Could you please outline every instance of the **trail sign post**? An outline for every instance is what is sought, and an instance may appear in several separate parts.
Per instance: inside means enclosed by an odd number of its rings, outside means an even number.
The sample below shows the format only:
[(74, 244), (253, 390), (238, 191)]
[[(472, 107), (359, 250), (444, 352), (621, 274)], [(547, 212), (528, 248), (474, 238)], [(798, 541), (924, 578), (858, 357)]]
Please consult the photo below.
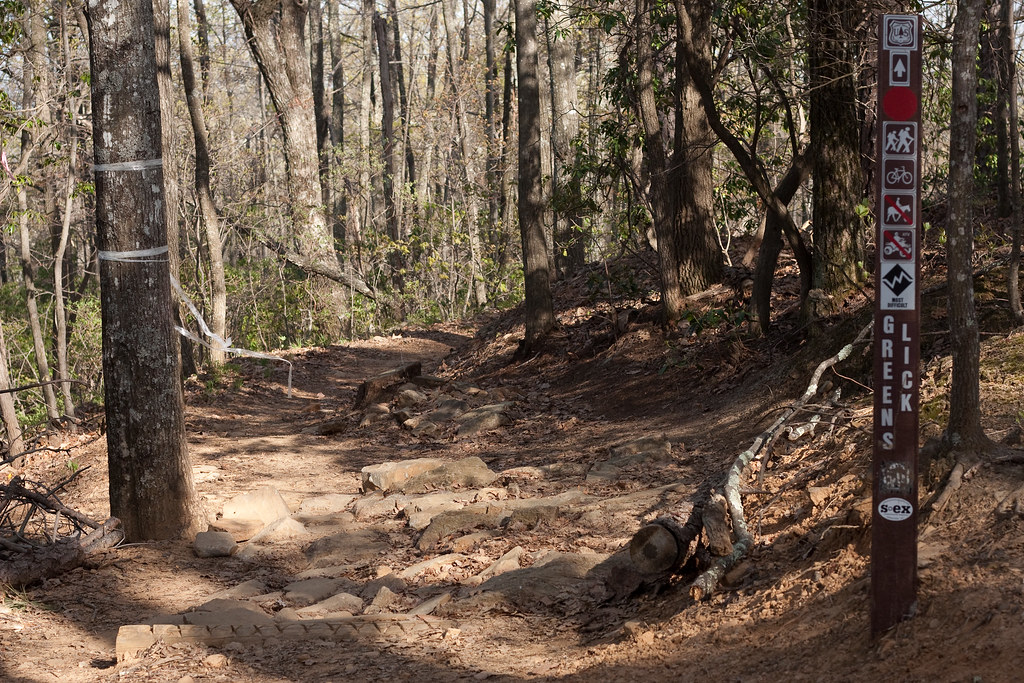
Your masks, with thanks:
[(873, 500), (871, 562), (871, 633), (878, 635), (914, 614), (916, 607), (917, 531), (917, 470), (920, 338), (920, 269), (919, 246), (921, 241), (920, 198), (921, 136), (921, 21), (918, 15), (884, 15), (880, 24), (877, 133), (877, 235), (874, 390)]

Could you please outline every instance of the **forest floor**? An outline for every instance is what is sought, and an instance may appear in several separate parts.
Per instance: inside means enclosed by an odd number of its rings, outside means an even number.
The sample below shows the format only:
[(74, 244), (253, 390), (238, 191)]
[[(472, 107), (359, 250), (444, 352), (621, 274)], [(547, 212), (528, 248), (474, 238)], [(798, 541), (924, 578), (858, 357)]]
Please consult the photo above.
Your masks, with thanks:
[[(853, 339), (870, 318), (870, 306), (852, 299), (824, 334), (809, 336), (791, 323), (792, 277), (780, 289), (780, 325), (767, 340), (750, 336), (736, 316), (741, 294), (726, 286), (696, 300), (689, 324), (668, 334), (657, 324), (657, 308), (632, 278), (645, 267), (637, 263), (588, 273), (557, 289), (558, 328), (540, 355), (522, 363), (512, 360), (523, 331), (516, 312), (489, 313), (463, 324), (401, 330), (368, 340), (286, 353), (295, 366), (291, 397), (283, 365), (239, 360), (224, 374), (191, 381), (187, 395), (187, 428), (198, 491), (212, 520), (235, 495), (274, 486), (305, 525), (305, 535), (228, 557), (198, 558), (189, 542), (132, 544), (104, 551), (76, 570), (28, 588), (0, 593), (0, 681), (442, 681), (469, 680), (652, 681), (1018, 681), (1024, 668), (1024, 503), (1011, 504), (1024, 483), (1024, 464), (982, 457), (942, 509), (921, 512), (917, 616), (877, 639), (869, 634), (869, 590), (871, 418), (870, 355), (865, 345), (826, 378), (844, 391), (837, 407), (822, 406), (814, 435), (776, 441), (769, 461), (744, 486), (744, 504), (756, 542), (751, 552), (708, 600), (695, 602), (688, 591), (692, 573), (654, 580), (635, 577), (623, 561), (629, 540), (642, 524), (719, 486), (734, 458), (803, 391), (816, 365)], [(161, 643), (119, 662), (114, 649), (119, 627), (192, 610), (223, 592), (257, 579), (267, 592), (249, 601), (268, 617), (284, 616), (295, 581), (312, 576), (333, 577), (367, 611), (406, 612), (432, 597), (450, 595), (412, 635), (340, 641), (316, 638), (221, 644)], [(372, 507), (384, 496), (360, 491), (363, 466), (429, 456), (451, 462), (477, 456), (498, 476), (480, 495), (501, 503), (558, 496), (567, 503), (545, 513), (440, 536), (426, 545), (406, 514)], [(352, 407), (363, 380), (413, 361), (446, 383), (422, 391), (433, 404), (453, 398), (474, 406), (505, 403), (505, 424), (472, 436), (458, 435), (452, 423), (418, 436), (392, 419), (364, 420), (368, 411)], [(1019, 440), (1024, 413), (1024, 334), (1009, 329), (997, 297), (999, 270), (978, 280), (983, 338), (982, 395), (985, 428), (995, 440), (1011, 446)], [(55, 482), (84, 467), (63, 496), (64, 503), (98, 520), (107, 517), (104, 435), (86, 424), (79, 431), (50, 435), (50, 443), (67, 451), (34, 454), (22, 469), (0, 468), (0, 476)], [(943, 292), (939, 284), (924, 297), (922, 442), (942, 432), (950, 373)], [(669, 441), (661, 456), (608, 466), (610, 448), (647, 437)], [(952, 462), (921, 462), (921, 501), (941, 489)], [(344, 508), (319, 517), (308, 511), (329, 494), (344, 494)], [(504, 555), (507, 573), (479, 576)], [(335, 425), (330, 436), (312, 434), (323, 424)], [(378, 400), (395, 410), (395, 391)]]

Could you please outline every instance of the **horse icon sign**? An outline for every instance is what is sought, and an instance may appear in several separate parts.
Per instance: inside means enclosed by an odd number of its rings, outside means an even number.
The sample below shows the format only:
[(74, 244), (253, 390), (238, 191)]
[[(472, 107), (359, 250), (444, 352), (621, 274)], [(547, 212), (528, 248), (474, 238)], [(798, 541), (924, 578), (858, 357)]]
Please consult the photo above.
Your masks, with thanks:
[(882, 212), (882, 222), (884, 227), (915, 227), (916, 196), (912, 193), (884, 192), (882, 196), (882, 202), (880, 208)]

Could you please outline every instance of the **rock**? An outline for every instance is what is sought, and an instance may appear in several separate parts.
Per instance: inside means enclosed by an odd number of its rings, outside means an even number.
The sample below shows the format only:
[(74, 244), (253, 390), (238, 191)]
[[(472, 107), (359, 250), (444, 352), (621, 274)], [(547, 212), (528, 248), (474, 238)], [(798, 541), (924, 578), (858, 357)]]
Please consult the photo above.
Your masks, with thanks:
[(343, 612), (347, 612), (351, 615), (361, 612), (363, 608), (363, 599), (349, 593), (341, 592), (309, 606), (296, 610), (296, 613), (303, 618), (331, 613)]
[(473, 456), (451, 463), (444, 463), (439, 466), (414, 476), (402, 484), (402, 491), (409, 493), (422, 493), (438, 489), (455, 488), (475, 488), (487, 486), (497, 478), (497, 474), (491, 470), (479, 457)]
[(275, 521), (271, 523), (250, 539), (249, 543), (254, 544), (267, 544), (278, 543), (297, 539), (308, 535), (308, 532), (302, 523), (289, 517), (286, 517)]
[(468, 559), (464, 555), (452, 553), (439, 556), (413, 565), (400, 572), (398, 576), (403, 579), (409, 580), (414, 579), (425, 573), (430, 572), (445, 566), (453, 564), (458, 561)]
[(340, 532), (317, 539), (304, 549), (304, 553), (310, 563), (310, 569), (343, 565), (351, 565), (359, 562), (376, 561), (382, 553), (391, 549), (388, 543), (380, 540), (377, 532), (372, 529), (354, 529)]
[(456, 422), (458, 426), (456, 432), (459, 436), (471, 436), (485, 431), (489, 431), (511, 423), (511, 418), (508, 417), (507, 412), (514, 404), (510, 402), (502, 402), (484, 406), (467, 412), (457, 417)]
[(520, 568), (520, 559), (525, 551), (521, 546), (517, 546), (506, 553), (486, 569), (466, 582), (469, 585), (478, 585), (491, 578)]
[(407, 588), (406, 582), (395, 574), (390, 574), (370, 581), (365, 584), (359, 592), (360, 596), (366, 599), (372, 599), (379, 595), (381, 588), (386, 587), (391, 593), (395, 594), (404, 593)]
[(410, 378), (410, 382), (417, 386), (430, 389), (444, 386), (448, 382), (443, 378), (430, 375), (418, 375)]
[(211, 599), (234, 599), (243, 600), (268, 593), (268, 587), (261, 581), (257, 579), (252, 579), (243, 583), (227, 589), (218, 592), (212, 595)]
[(416, 547), (421, 550), (426, 550), (435, 546), (441, 539), (459, 532), (484, 527), (497, 528), (510, 514), (501, 507), (485, 504), (476, 504), (462, 509), (445, 512), (435, 516), (416, 542)]
[(237, 542), (247, 541), (259, 532), (266, 524), (258, 519), (227, 519), (223, 518), (214, 521), (209, 524), (209, 530), (228, 533)]
[(413, 389), (406, 389), (400, 392), (396, 400), (397, 406), (401, 408), (410, 408), (424, 403), (429, 399), (426, 395)]
[(440, 427), (435, 423), (431, 421), (423, 421), (412, 430), (412, 434), (417, 437), (434, 437), (441, 433)]
[(435, 422), (445, 422), (454, 419), (468, 411), (470, 408), (468, 402), (460, 399), (453, 399), (449, 398), (439, 402), (436, 409), (427, 414), (428, 419)]
[(197, 533), (193, 546), (194, 551), (197, 556), (201, 558), (227, 557), (233, 554), (237, 549), (237, 544), (233, 536), (229, 533), (221, 531), (208, 531)]
[(274, 487), (265, 487), (255, 491), (237, 496), (231, 499), (224, 504), (222, 516), (224, 520), (258, 520), (265, 525), (290, 515), (291, 511), (281, 494)]
[(448, 603), (451, 599), (451, 594), (447, 592), (424, 601), (406, 613), (413, 615), (422, 615), (424, 616), (432, 614), (438, 608)]
[(370, 605), (365, 610), (365, 614), (378, 614), (385, 611), (399, 599), (399, 596), (386, 586), (381, 586)]
[(383, 516), (394, 516), (399, 510), (399, 504), (404, 505), (404, 496), (392, 495), (385, 498), (382, 492), (377, 491), (356, 501), (353, 506), (353, 513), (356, 519), (361, 521)]
[(207, 656), (203, 661), (203, 665), (213, 668), (224, 668), (228, 663), (228, 658), (224, 654), (218, 653)]
[(832, 491), (830, 487), (821, 487), (811, 486), (806, 489), (811, 502), (815, 508), (822, 508), (829, 499), (831, 495)]
[(607, 460), (597, 461), (587, 474), (587, 482), (612, 481), (618, 478), (621, 470), (632, 465), (662, 463), (671, 460), (671, 443), (666, 435), (658, 437), (645, 437), (627, 442), (609, 449), (610, 456)]
[(367, 407), (359, 424), (360, 429), (382, 422), (390, 417), (390, 408), (385, 404), (373, 404)]
[(311, 497), (303, 500), (298, 509), (298, 512), (311, 515), (314, 514), (326, 514), (344, 511), (359, 497), (351, 494), (344, 494), (332, 493), (319, 496)]
[(362, 468), (362, 490), (366, 492), (378, 490), (386, 492), (400, 489), (401, 485), (411, 478), (442, 465), (443, 461), (433, 458), (420, 458), (396, 462), (387, 462)]
[(291, 583), (284, 587), (284, 599), (296, 607), (304, 607), (320, 602), (333, 595), (347, 583), (341, 579), (319, 578), (312, 578)]

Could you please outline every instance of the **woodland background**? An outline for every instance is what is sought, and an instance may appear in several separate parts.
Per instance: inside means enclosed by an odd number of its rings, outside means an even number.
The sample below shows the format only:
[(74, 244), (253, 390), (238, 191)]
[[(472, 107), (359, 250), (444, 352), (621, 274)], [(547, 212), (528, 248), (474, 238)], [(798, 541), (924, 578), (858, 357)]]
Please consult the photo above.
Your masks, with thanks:
[[(377, 333), (400, 322), (431, 323), (526, 301), (528, 351), (553, 325), (549, 288), (553, 280), (582, 277), (596, 299), (629, 296), (661, 301), (664, 323), (699, 333), (708, 313), (695, 314), (687, 298), (724, 282), (738, 290), (734, 304), (714, 311), (714, 318), (770, 335), (773, 315), (796, 316), (804, 333), (817, 334), (871, 278), (877, 20), (882, 12), (921, 12), (925, 16), (923, 230), (945, 242), (950, 197), (967, 201), (981, 249), (1020, 243), (1015, 8), (1011, 0), (893, 4), (814, 0), (803, 3), (609, 1), (504, 3), (445, 0), (414, 2), (251, 0), (170, 5), (154, 1), (154, 23), (164, 140), (164, 185), (172, 271), (218, 336), (255, 351), (327, 344)], [(62, 378), (77, 379), (3, 396), (10, 455), (21, 453), (21, 431), (103, 400), (87, 7), (74, 0), (1, 0), (0, 123), (4, 158), (0, 252), (0, 385), (10, 387)], [(957, 31), (975, 70), (971, 186), (950, 194), (950, 132)], [(780, 253), (800, 268), (800, 311), (770, 311), (771, 294)], [(185, 375), (205, 369), (214, 377), (224, 355), (184, 343)], [(658, 275), (661, 291), (640, 291), (639, 276), (614, 265), (626, 253)], [(748, 237), (752, 246), (740, 263), (728, 260), (728, 245)], [(1014, 267), (1006, 292), (1014, 315), (1021, 315)], [(182, 305), (178, 316), (194, 333), (200, 330)]]

